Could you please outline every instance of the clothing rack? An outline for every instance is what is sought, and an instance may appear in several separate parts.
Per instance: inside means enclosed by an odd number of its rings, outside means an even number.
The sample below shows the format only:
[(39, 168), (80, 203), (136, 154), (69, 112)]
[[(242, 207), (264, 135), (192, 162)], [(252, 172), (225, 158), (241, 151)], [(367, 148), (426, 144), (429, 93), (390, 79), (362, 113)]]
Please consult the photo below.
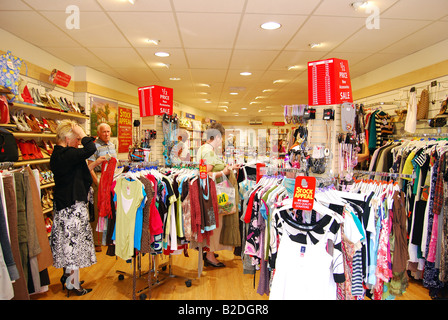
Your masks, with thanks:
[(413, 174), (410, 175), (408, 174), (393, 173), (381, 172), (370, 171), (358, 170), (353, 170), (354, 175), (355, 174), (368, 175), (374, 175), (374, 176), (378, 175), (382, 177), (402, 178), (406, 178), (415, 179), (417, 175)]
[[(411, 138), (415, 137), (428, 138), (444, 137), (448, 137), (448, 133), (436, 132), (438, 133), (406, 133), (399, 135), (394, 135), (388, 136), (392, 139), (401, 138)], [(439, 126), (438, 130), (440, 128)]]
[[(145, 253), (143, 254), (135, 249), (135, 253), (132, 259), (133, 270), (132, 274), (123, 271), (117, 270), (116, 273), (119, 274), (118, 279), (123, 280), (125, 275), (132, 277), (133, 283), (133, 288), (132, 299), (137, 300), (137, 294), (140, 300), (145, 300), (147, 296), (143, 292), (147, 290), (149, 291), (149, 299), (151, 299), (151, 291), (153, 288), (162, 284), (167, 280), (171, 278), (179, 278), (184, 280), (186, 287), (190, 287), (192, 284), (192, 279), (182, 276), (173, 274), (172, 269), (172, 254), (169, 254), (167, 261), (160, 262), (159, 260), (164, 258), (168, 255), (162, 254), (154, 255), (150, 253)], [(119, 161), (120, 165), (129, 166), (130, 170), (135, 169), (149, 167), (156, 168), (158, 164), (158, 161), (150, 162), (134, 162), (123, 160)], [(146, 254), (149, 256), (149, 268), (147, 272), (142, 272), (142, 257)], [(137, 290), (137, 279), (147, 275), (147, 286)], [(202, 271), (201, 263), (203, 263), (201, 254), (199, 254), (198, 265), (198, 279)], [(199, 164), (194, 162), (184, 162), (182, 168), (186, 167), (191, 168)], [(164, 167), (164, 169), (169, 169), (171, 168)], [(172, 167), (176, 168), (177, 166)]]

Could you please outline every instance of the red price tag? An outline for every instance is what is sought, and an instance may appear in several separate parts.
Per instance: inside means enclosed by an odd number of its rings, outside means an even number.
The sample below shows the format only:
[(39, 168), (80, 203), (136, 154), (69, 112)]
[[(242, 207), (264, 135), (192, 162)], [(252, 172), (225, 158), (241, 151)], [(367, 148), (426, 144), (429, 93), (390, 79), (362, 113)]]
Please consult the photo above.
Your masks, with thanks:
[(304, 210), (308, 211), (313, 209), (315, 191), (316, 183), (316, 177), (301, 176), (297, 176), (295, 182), (293, 201), (293, 208), (296, 209)]
[(206, 161), (205, 159), (201, 159), (200, 161), (199, 168), (199, 174), (201, 179), (206, 179), (207, 177), (207, 170)]

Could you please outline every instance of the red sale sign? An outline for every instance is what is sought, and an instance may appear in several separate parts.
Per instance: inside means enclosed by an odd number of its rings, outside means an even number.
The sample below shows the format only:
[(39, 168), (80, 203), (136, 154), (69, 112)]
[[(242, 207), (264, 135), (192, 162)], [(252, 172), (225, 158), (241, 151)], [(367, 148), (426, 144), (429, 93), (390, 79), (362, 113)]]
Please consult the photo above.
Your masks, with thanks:
[(143, 87), (138, 88), (140, 115), (142, 117), (167, 114), (172, 115), (173, 111), (173, 89), (154, 85), (153, 86)]
[(206, 179), (207, 177), (207, 169), (206, 160), (204, 159), (200, 159), (199, 170), (200, 175), (200, 179)]
[(63, 86), (63, 87), (67, 87), (71, 79), (71, 76), (60, 71), (54, 68), (49, 78), (52, 83)]
[(330, 59), (308, 62), (308, 104), (312, 106), (321, 105), (341, 104), (345, 102), (353, 102), (352, 91), (349, 70), (348, 61), (334, 58)]
[(313, 209), (316, 184), (316, 178), (307, 176), (297, 176), (295, 181), (295, 185), (293, 199), (293, 208), (296, 209), (304, 210), (308, 211)]

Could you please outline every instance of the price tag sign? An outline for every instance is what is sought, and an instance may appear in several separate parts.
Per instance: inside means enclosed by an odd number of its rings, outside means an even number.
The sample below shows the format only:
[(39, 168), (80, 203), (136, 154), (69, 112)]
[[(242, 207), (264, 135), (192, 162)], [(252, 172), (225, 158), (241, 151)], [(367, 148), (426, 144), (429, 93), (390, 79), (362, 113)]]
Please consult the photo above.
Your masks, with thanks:
[(264, 168), (266, 165), (263, 163), (257, 163), (256, 166), (256, 183), (257, 181), (257, 184), (263, 175), (261, 167), (262, 168)]
[(308, 211), (313, 209), (314, 199), (316, 184), (316, 177), (301, 176), (297, 176), (295, 182), (294, 194), (293, 199), (293, 208), (295, 209), (304, 210)]
[(199, 175), (201, 179), (206, 179), (207, 177), (207, 170), (206, 161), (205, 159), (201, 159), (200, 161), (199, 168)]

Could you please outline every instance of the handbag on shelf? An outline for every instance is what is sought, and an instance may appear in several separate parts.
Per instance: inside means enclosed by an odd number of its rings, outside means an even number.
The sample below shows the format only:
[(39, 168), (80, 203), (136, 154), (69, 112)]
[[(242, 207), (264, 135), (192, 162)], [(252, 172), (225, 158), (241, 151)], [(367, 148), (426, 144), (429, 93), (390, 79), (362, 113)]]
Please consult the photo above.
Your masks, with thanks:
[(426, 119), (428, 118), (429, 106), (429, 93), (427, 89), (424, 89), (421, 93), (419, 103), (418, 101), (417, 108), (417, 116), (416, 118), (417, 120)]
[(18, 96), (19, 92), (19, 79), (20, 71), (22, 66), (23, 60), (13, 55), (10, 50), (6, 52), (6, 53), (0, 56), (0, 85), (10, 89), (14, 96)]
[(6, 129), (0, 128), (0, 162), (14, 162), (18, 160), (18, 148), (16, 140), (12, 134), (8, 131)]

